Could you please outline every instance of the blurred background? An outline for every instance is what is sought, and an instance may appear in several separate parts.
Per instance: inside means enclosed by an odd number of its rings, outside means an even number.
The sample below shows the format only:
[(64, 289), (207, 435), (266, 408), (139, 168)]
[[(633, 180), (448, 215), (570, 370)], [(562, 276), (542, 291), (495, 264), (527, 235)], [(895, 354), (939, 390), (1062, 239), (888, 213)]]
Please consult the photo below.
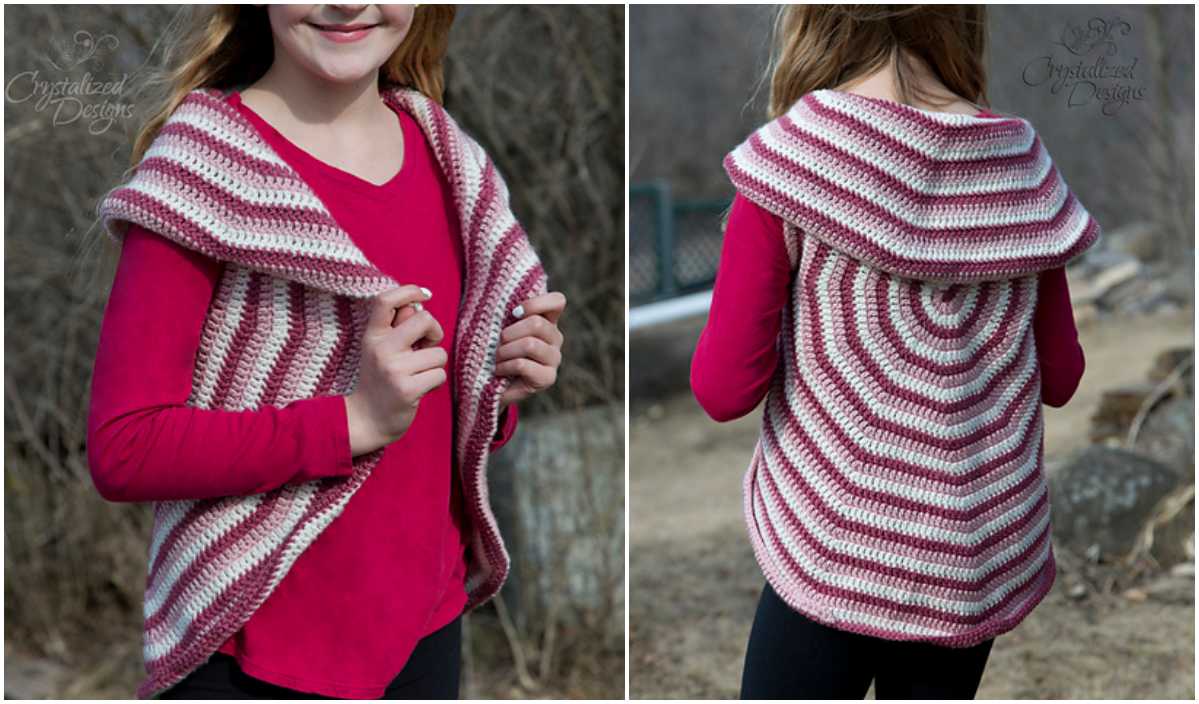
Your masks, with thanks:
[[(997, 639), (978, 698), (1194, 698), (1194, 84), (1194, 6), (989, 6), (989, 97), (992, 110), (1023, 116), (1034, 125), (1069, 185), (1105, 229), (1100, 243), (1067, 270), (1087, 368), (1079, 389), (1066, 408), (1045, 407), (1047, 471), (1050, 475), (1059, 575), (1052, 593), (1019, 628)], [(764, 121), (769, 85), (763, 85), (774, 6), (631, 6), (630, 10), (630, 526), (630, 694), (637, 698), (736, 698), (745, 647), (762, 581), (742, 520), (741, 482), (759, 432), (760, 410), (734, 422), (716, 425), (695, 403), (687, 386), (690, 357), (702, 326), (720, 251), (720, 217), (734, 195), (721, 166), (722, 157)], [(1100, 57), (1107, 66), (1131, 66), (1129, 77), (1055, 85), (1041, 74), (1048, 57), (1058, 64), (1093, 66)]]
[[(513, 574), (499, 598), (468, 616), (464, 630), (464, 698), (624, 698), (624, 458), (624, 8), (620, 6), (462, 6), (452, 32), (445, 106), (491, 155), (510, 187), (514, 209), (549, 271), (550, 286), (567, 294), (565, 361), (553, 391), (522, 404), (520, 429), (490, 464), (492, 499), (514, 559)], [(140, 115), (127, 96), (142, 67), (161, 60), (159, 41), (179, 8), (165, 5), (10, 6), (5, 13), (5, 564), (5, 697), (28, 698), (129, 698), (141, 677), (141, 612), (152, 507), (105, 502), (91, 485), (86, 456), (87, 393), (103, 308), (115, 269), (117, 248), (100, 248), (93, 220), (97, 199), (123, 172)], [(43, 101), (29, 94), (33, 80), (112, 82), (111, 92)]]

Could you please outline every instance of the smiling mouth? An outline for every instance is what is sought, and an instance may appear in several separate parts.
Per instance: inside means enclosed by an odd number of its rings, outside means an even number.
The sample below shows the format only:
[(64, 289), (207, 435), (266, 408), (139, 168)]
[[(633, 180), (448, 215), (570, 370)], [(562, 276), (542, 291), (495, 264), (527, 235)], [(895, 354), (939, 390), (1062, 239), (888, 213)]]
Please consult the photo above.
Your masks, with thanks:
[(362, 23), (346, 24), (319, 24), (311, 22), (307, 22), (308, 25), (322, 32), (329, 32), (349, 35), (374, 28), (377, 24)]

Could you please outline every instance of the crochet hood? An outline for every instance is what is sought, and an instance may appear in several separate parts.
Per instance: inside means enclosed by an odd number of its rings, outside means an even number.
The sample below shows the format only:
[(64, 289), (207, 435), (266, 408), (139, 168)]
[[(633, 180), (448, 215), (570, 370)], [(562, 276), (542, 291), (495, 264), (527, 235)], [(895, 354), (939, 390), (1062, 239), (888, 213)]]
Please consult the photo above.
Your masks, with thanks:
[(1065, 183), (1031, 124), (1020, 117), (984, 117), (926, 111), (889, 100), (824, 89), (806, 93), (788, 112), (760, 128), (724, 158), (724, 166), (735, 187), (750, 200), (822, 242), (873, 267), (900, 276), (932, 281), (973, 282), (1019, 277), (1064, 265), (1097, 241), (1101, 229)]

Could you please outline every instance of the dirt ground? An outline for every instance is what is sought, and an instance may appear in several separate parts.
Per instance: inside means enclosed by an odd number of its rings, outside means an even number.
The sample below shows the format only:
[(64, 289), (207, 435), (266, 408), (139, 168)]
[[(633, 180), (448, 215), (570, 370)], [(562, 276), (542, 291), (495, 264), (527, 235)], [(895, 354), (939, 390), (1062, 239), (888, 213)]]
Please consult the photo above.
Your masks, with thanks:
[[(630, 462), (630, 673), (632, 698), (736, 698), (747, 636), (763, 580), (752, 554), (741, 516), (741, 480), (757, 436), (760, 411), (725, 425), (710, 421), (684, 391), (657, 401), (635, 401), (631, 413)], [(1150, 598), (1139, 600), (1097, 595), (1075, 600), (1066, 596), (1068, 576), (1060, 573), (1053, 591), (1018, 628), (997, 639), (977, 697), (982, 698), (1194, 698), (1194, 576), (1163, 577), (1146, 587)], [(1046, 457), (1060, 456), (1086, 443), (1089, 418), (1104, 388), (1142, 380), (1159, 349), (1193, 342), (1193, 313), (1189, 310), (1150, 317), (1096, 320), (1079, 327), (1087, 370), (1075, 397), (1063, 409), (1046, 408)], [(630, 365), (636, 368), (645, 348), (632, 343)], [(695, 330), (677, 336), (682, 348)]]

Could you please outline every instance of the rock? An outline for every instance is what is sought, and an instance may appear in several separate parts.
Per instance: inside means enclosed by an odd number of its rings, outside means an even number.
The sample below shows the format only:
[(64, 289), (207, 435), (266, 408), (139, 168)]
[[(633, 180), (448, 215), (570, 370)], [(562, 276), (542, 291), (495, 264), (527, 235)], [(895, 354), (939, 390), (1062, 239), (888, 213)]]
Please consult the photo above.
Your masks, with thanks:
[(1143, 260), (1152, 260), (1161, 255), (1160, 243), (1162, 239), (1160, 230), (1154, 223), (1147, 221), (1134, 221), (1105, 231), (1102, 238), (1105, 243), (1105, 248), (1109, 251), (1134, 257)]
[(1114, 562), (1128, 556), (1135, 546), (1143, 526), (1150, 520), (1160, 501), (1182, 483), (1177, 474), (1161, 463), (1142, 454), (1112, 447), (1089, 446), (1071, 456), (1051, 479), (1052, 522), (1055, 539), (1065, 548), (1084, 556), (1090, 549), (1101, 561)]
[[(1166, 380), (1170, 374), (1185, 363), (1194, 353), (1194, 347), (1187, 346), (1166, 349), (1158, 354), (1152, 367), (1148, 374), (1148, 381), (1158, 384)], [(1182, 393), (1192, 398), (1194, 397), (1194, 367), (1193, 362), (1185, 367), (1180, 379)]]
[(1194, 442), (1195, 432), (1193, 398), (1179, 396), (1161, 401), (1147, 416), (1137, 436), (1133, 449), (1146, 454), (1160, 461), (1185, 480), (1193, 481), (1195, 470), (1194, 462), (1195, 452)]
[(1105, 390), (1091, 419), (1090, 440), (1095, 443), (1099, 443), (1110, 437), (1123, 442), (1134, 418), (1143, 404), (1154, 391), (1156, 384), (1141, 383)]
[(1193, 578), (1195, 575), (1195, 566), (1193, 562), (1182, 562), (1171, 568), (1170, 573), (1172, 576), (1179, 577), (1189, 577)]
[(1167, 568), (1179, 564), (1194, 563), (1194, 483), (1181, 486), (1160, 502), (1150, 525), (1145, 526), (1145, 530), (1152, 533), (1142, 541), (1149, 543), (1148, 552), (1159, 565)]
[(1092, 302), (1078, 304), (1073, 306), (1074, 316), (1076, 327), (1080, 328), (1084, 328), (1096, 321), (1099, 317), (1098, 307)]
[(622, 402), (577, 411), (523, 418), (512, 440), (493, 455), (489, 472), (494, 506), (512, 557), (512, 574), (503, 594), (518, 626), (527, 632), (541, 634), (550, 620), (559, 628), (591, 628), (589, 634), (623, 640), (624, 600), (624, 412)]
[[(1164, 381), (1173, 370), (1194, 354), (1194, 348), (1190, 346), (1184, 346), (1165, 349), (1155, 357), (1154, 365), (1148, 374), (1149, 380), (1155, 382)], [(1193, 378), (1193, 368), (1185, 374)]]
[(1168, 294), (1165, 283), (1159, 280), (1140, 277), (1128, 278), (1117, 285), (1111, 287), (1102, 294), (1101, 301), (1104, 309), (1140, 313), (1149, 313), (1155, 310), (1162, 304), (1168, 301)]
[(1142, 602), (1148, 600), (1148, 595), (1145, 590), (1137, 588), (1131, 588), (1124, 591), (1122, 595), (1125, 599), (1136, 602)]
[(1072, 301), (1079, 303), (1085, 303), (1097, 301), (1111, 290), (1123, 283), (1136, 278), (1142, 272), (1143, 266), (1137, 259), (1128, 258), (1102, 270), (1092, 276), (1081, 281), (1076, 285), (1072, 284), (1071, 294)]
[(8, 652), (6, 647), (4, 674), (4, 699), (58, 699), (61, 691), (72, 678), (72, 672), (68, 667), (55, 661), (22, 653)]
[(1193, 577), (1179, 576), (1168, 574), (1147, 584), (1145, 590), (1147, 596), (1157, 602), (1167, 604), (1175, 604), (1192, 609), (1194, 602), (1194, 582)]

